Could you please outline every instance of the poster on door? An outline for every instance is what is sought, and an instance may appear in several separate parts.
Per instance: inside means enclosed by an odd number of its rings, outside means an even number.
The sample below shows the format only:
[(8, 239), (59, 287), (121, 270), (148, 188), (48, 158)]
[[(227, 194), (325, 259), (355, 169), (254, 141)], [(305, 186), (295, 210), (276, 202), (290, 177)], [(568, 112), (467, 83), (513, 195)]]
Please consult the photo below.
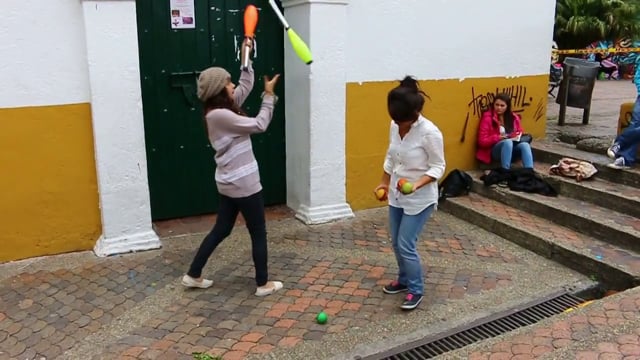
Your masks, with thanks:
[(171, 28), (174, 29), (195, 29), (195, 11), (194, 0), (170, 0)]

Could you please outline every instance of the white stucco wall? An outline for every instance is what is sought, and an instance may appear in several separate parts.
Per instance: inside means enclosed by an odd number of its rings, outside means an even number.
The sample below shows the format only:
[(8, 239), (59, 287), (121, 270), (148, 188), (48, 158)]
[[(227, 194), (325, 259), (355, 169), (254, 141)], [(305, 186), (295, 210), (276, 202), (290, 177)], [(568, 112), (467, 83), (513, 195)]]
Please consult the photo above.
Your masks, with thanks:
[[(465, 0), (350, 0), (348, 8), (347, 38), (347, 82), (395, 80), (409, 73), (420, 79), (451, 79), (475, 77), (514, 76), (543, 74), (548, 73), (549, 45), (552, 40), (555, 8), (555, 0), (493, 0), (489, 1)], [(331, 32), (341, 32), (336, 28), (332, 28)], [(332, 24), (328, 18), (326, 24)]]
[(0, 85), (0, 107), (7, 108), (14, 107), (84, 103), (89, 102), (89, 88), (82, 7), (80, 2), (71, 0), (2, 0), (2, 20), (0, 26)]
[(102, 221), (102, 235), (97, 241), (95, 251), (99, 256), (161, 247), (161, 243), (152, 229), (145, 148), (139, 72), (136, 9), (135, 0), (2, 0), (2, 21), (0, 25), (0, 96), (0, 107), (19, 107), (84, 103), (91, 103), (93, 136), (97, 169), (100, 206)]
[(108, 255), (123, 252), (156, 248), (161, 246), (159, 239), (152, 229), (149, 191), (147, 180), (147, 169), (138, 54), (136, 11), (134, 0), (83, 1), (91, 92), (92, 112), (103, 228), (103, 233), (95, 248), (97, 255)]

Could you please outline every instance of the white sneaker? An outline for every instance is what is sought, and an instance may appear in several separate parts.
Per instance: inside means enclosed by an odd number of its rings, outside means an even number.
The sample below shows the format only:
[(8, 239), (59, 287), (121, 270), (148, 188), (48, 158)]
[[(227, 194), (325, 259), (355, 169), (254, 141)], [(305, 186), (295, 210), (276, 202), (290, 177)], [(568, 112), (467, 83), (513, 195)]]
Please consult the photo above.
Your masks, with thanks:
[(620, 170), (624, 169), (628, 169), (631, 167), (627, 165), (623, 157), (617, 157), (613, 163), (607, 165), (607, 167), (614, 169)]
[(212, 280), (204, 279), (198, 280), (188, 275), (184, 275), (181, 282), (183, 286), (191, 288), (201, 288), (203, 289), (208, 288), (212, 286), (213, 282)]
[(255, 296), (259, 296), (260, 297), (269, 295), (283, 288), (283, 283), (279, 281), (269, 281), (268, 283), (263, 286), (257, 288), (255, 294)]

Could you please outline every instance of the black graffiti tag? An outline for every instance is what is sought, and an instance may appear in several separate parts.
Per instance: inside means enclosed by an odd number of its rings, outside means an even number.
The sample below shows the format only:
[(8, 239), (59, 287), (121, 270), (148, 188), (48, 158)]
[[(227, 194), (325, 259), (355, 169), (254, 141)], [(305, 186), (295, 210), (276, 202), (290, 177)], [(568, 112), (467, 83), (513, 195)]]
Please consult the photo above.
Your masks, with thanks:
[(512, 103), (512, 111), (516, 113), (520, 113), (530, 106), (534, 98), (527, 96), (527, 90), (526, 86), (520, 85), (513, 85), (513, 86), (502, 88), (496, 88), (495, 92), (489, 92), (477, 94), (473, 86), (471, 90), (471, 100), (468, 104), (469, 110), (469, 114), (475, 116), (479, 116), (490, 107), (498, 93), (506, 93), (511, 97)]
[[(468, 108), (460, 141), (461, 142), (465, 141), (469, 119), (473, 117), (478, 118), (485, 111), (489, 109), (495, 99), (496, 94), (505, 93), (510, 96), (512, 105), (512, 111), (516, 113), (522, 113), (526, 108), (530, 107), (534, 97), (527, 96), (527, 90), (526, 86), (520, 85), (514, 85), (501, 89), (496, 87), (495, 92), (490, 92), (476, 94), (476, 91), (474, 87), (471, 88), (471, 101), (467, 104)], [(534, 118), (536, 122), (541, 119), (546, 115), (543, 100), (541, 98), (536, 107)]]

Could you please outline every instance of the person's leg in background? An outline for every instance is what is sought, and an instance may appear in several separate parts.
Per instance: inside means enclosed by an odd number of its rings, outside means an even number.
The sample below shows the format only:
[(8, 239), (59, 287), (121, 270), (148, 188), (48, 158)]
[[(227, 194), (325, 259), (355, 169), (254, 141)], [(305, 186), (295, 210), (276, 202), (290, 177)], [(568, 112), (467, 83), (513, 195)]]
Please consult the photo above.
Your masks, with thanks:
[(499, 160), (503, 169), (510, 169), (512, 161), (513, 147), (513, 141), (506, 139), (507, 140), (502, 140), (495, 145), (494, 146), (491, 151), (491, 156), (493, 161)]
[(607, 166), (614, 169), (626, 169), (635, 164), (638, 151), (638, 141), (634, 140), (636, 136), (635, 132), (640, 126), (640, 94), (636, 99), (636, 101), (631, 112), (631, 121), (627, 127), (618, 135), (611, 146), (607, 150), (607, 156), (615, 160)]
[(626, 133), (635, 129), (640, 128), (640, 96), (638, 96), (634, 104), (634, 107), (631, 114), (631, 119), (629, 124), (616, 138), (611, 146), (607, 149), (607, 154), (610, 158), (615, 159), (622, 157), (626, 159), (635, 159), (635, 153), (637, 153), (638, 147), (637, 143), (632, 143)]
[(388, 294), (395, 294), (408, 290), (407, 283), (406, 273), (404, 269), (403, 261), (400, 255), (400, 250), (398, 246), (398, 235), (403, 215), (403, 209), (391, 206), (389, 206), (389, 229), (392, 242), (392, 246), (398, 267), (398, 275), (396, 279), (389, 284), (383, 287), (383, 291)]
[(618, 137), (618, 143), (619, 149), (616, 158), (613, 163), (606, 165), (609, 167), (615, 169), (626, 169), (634, 165), (637, 160), (637, 153), (640, 142), (640, 126), (632, 129), (628, 128)]
[(202, 270), (213, 252), (224, 239), (229, 236), (234, 226), (239, 210), (237, 205), (233, 199), (223, 195), (219, 195), (219, 206), (215, 225), (209, 234), (203, 240), (194, 258), (187, 274), (183, 277), (182, 282), (183, 286), (205, 288), (210, 287), (213, 283), (211, 280), (201, 279)]
[(264, 206), (264, 201), (262, 191), (244, 198), (237, 199), (239, 209), (243, 216), (251, 238), (252, 246), (252, 254), (255, 270), (255, 278), (257, 287), (255, 296), (264, 296), (269, 295), (278, 290), (282, 289), (283, 285), (280, 281), (268, 281), (269, 276), (268, 271), (268, 250), (266, 224)]
[(403, 310), (411, 310), (416, 308), (422, 300), (424, 293), (424, 284), (423, 271), (420, 257), (417, 250), (417, 243), (419, 239), (425, 223), (434, 211), (435, 205), (432, 205), (415, 215), (411, 215), (403, 214), (398, 234), (398, 248), (400, 256), (402, 260), (407, 280), (408, 293), (401, 307)]

